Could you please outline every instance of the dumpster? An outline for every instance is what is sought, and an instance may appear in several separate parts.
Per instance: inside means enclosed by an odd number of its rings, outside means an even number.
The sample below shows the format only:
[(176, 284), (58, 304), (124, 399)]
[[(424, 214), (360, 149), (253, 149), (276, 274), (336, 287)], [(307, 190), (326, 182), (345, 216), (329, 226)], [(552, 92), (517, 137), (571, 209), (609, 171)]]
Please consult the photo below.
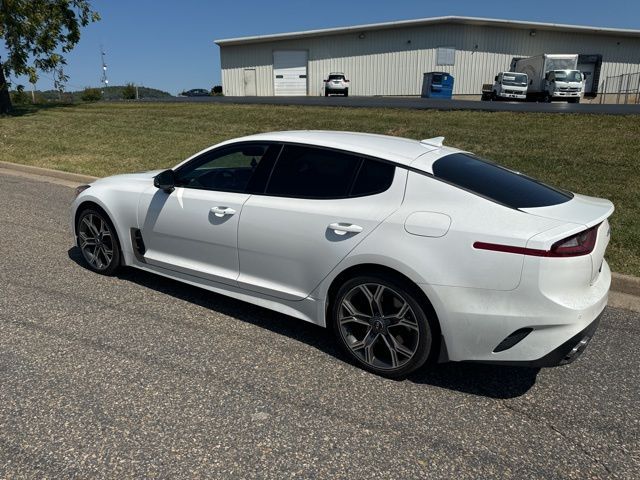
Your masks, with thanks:
[(454, 78), (447, 72), (430, 72), (424, 73), (423, 80), (422, 93), (421, 98), (438, 98), (451, 99), (453, 90)]

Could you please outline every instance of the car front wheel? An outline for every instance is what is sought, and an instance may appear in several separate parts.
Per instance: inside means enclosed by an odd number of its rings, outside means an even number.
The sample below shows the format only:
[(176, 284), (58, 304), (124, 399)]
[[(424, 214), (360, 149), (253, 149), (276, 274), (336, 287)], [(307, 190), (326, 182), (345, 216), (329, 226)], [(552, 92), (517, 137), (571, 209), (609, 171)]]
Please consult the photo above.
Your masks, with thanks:
[(433, 341), (432, 330), (426, 313), (411, 291), (410, 287), (404, 283), (375, 276), (361, 276), (345, 282), (338, 291), (331, 307), (331, 319), (334, 332), (340, 345), (356, 363), (368, 370), (385, 377), (394, 378), (401, 378), (424, 365), (431, 353)]
[(106, 215), (102, 212), (92, 208), (86, 208), (78, 217), (76, 228), (78, 244), (84, 259), (91, 270), (104, 275), (111, 275), (117, 270), (120, 265), (120, 249), (115, 229)]

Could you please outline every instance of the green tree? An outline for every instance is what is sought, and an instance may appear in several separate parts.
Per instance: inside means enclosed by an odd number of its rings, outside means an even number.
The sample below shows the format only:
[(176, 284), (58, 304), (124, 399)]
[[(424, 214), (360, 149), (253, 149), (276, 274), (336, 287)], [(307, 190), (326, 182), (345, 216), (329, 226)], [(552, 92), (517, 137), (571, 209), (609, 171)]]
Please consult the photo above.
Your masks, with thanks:
[(133, 83), (127, 83), (125, 87), (124, 87), (122, 91), (122, 95), (123, 99), (135, 99), (136, 97), (136, 89)]
[(19, 104), (23, 105), (29, 103), (29, 98), (25, 90), (23, 85), (17, 85), (15, 92), (11, 92), (11, 97), (12, 103)]
[(64, 55), (73, 49), (80, 39), (80, 28), (100, 19), (98, 13), (92, 10), (89, 0), (0, 0), (0, 37), (8, 54), (5, 59), (0, 58), (0, 114), (10, 112), (11, 104), (6, 78), (10, 75), (27, 75), (31, 84), (38, 80), (37, 71), (55, 72), (55, 88), (60, 90), (67, 78), (62, 68), (66, 63)]
[(98, 101), (102, 99), (102, 94), (100, 89), (96, 88), (86, 87), (80, 96), (82, 101), (89, 102), (93, 102)]

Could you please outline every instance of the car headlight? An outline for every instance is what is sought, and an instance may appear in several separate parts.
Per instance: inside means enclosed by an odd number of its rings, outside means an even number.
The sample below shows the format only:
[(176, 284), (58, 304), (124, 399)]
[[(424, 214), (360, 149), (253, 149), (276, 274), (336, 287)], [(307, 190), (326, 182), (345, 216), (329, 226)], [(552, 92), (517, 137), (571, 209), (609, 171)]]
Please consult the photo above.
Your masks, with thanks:
[(80, 194), (81, 193), (87, 189), (90, 188), (90, 185), (86, 184), (87, 185), (81, 185), (75, 188), (75, 196), (74, 198), (78, 197)]

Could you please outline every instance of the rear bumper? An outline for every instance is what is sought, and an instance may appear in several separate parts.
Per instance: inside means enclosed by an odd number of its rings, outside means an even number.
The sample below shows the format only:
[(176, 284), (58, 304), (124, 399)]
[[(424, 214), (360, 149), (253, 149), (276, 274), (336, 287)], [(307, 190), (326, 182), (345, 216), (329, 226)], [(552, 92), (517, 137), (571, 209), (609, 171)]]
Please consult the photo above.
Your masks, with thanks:
[(515, 366), (535, 368), (553, 367), (557, 366), (566, 365), (573, 362), (582, 354), (593, 337), (604, 312), (602, 312), (595, 320), (584, 329), (574, 336), (544, 356), (536, 360), (520, 361), (493, 361), (489, 360), (474, 362), (477, 363), (483, 363), (510, 366)]
[[(568, 363), (567, 356), (573, 357), (579, 355), (597, 327), (599, 319), (607, 304), (611, 275), (607, 263), (603, 262), (602, 271), (592, 285), (559, 294), (555, 288), (541, 288), (540, 277), (524, 278), (518, 288), (509, 291), (430, 285), (419, 285), (432, 303), (438, 316), (447, 354), (447, 360), (457, 361), (543, 367)], [(509, 343), (508, 339), (517, 337), (516, 341)], [(518, 332), (525, 331), (527, 335), (519, 336)], [(577, 346), (577, 352), (570, 353)]]

